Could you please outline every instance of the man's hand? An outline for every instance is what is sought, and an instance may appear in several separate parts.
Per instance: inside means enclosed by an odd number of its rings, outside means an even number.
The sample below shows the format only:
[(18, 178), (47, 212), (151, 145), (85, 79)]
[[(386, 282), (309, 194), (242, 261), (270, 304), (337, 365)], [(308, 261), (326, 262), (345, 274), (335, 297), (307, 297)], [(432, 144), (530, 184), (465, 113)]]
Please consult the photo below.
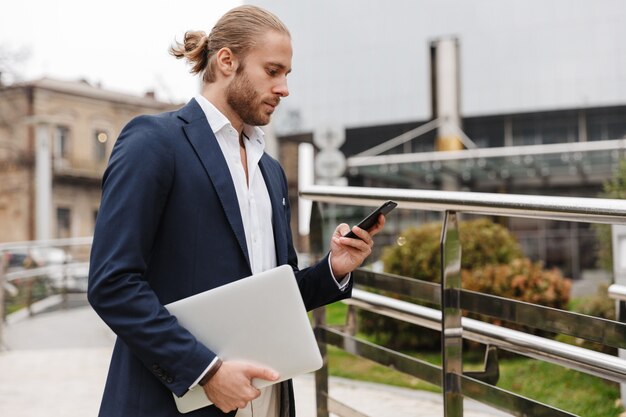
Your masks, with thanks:
[(356, 226), (351, 229), (360, 239), (342, 237), (351, 230), (348, 225), (344, 223), (340, 224), (336, 229), (331, 239), (331, 265), (332, 271), (337, 280), (341, 280), (344, 276), (352, 271), (362, 264), (366, 257), (370, 255), (373, 245), (373, 241), (372, 237), (382, 229), (385, 223), (385, 217), (381, 214), (378, 219), (378, 223), (368, 231), (366, 231)]
[(253, 378), (258, 378), (270, 381), (274, 381), (278, 379), (278, 373), (270, 369), (235, 361), (224, 361), (222, 365), (212, 378), (203, 386), (205, 393), (211, 402), (223, 412), (228, 412), (245, 407), (251, 401), (260, 395), (260, 391), (251, 384)]

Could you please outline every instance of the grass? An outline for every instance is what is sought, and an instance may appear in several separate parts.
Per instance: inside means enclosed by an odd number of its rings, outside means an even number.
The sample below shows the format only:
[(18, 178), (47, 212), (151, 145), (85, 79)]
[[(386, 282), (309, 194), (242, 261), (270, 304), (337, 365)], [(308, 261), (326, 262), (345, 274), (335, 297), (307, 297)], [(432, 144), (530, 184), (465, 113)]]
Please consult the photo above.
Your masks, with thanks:
[(35, 279), (32, 281), (25, 280), (16, 283), (17, 293), (14, 297), (5, 292), (5, 314), (8, 315), (26, 307), (28, 303), (28, 293), (30, 288), (32, 291), (32, 298), (31, 303), (42, 299), (49, 295), (49, 291), (42, 279)]
[[(499, 361), (500, 369), (500, 379), (496, 386), (523, 396), (584, 417), (618, 417), (623, 410), (618, 401), (620, 396), (618, 384), (559, 366), (521, 356), (508, 355)], [(354, 379), (434, 392), (441, 392), (440, 388), (408, 375), (398, 372), (365, 359), (357, 357), (335, 347), (329, 345), (329, 371), (331, 375)], [(343, 303), (334, 303), (327, 308), (327, 322), (332, 325), (344, 325), (347, 308)], [(482, 351), (464, 351), (464, 369), (475, 370), (482, 367)], [(410, 355), (437, 365), (441, 364), (440, 352), (403, 352)], [(360, 338), (369, 339), (363, 335), (359, 335)]]
[(608, 382), (599, 378), (551, 364), (539, 361), (521, 358), (507, 359), (501, 368), (501, 376), (498, 386), (536, 400), (584, 417), (618, 417), (623, 409), (616, 404), (620, 396), (618, 384)]

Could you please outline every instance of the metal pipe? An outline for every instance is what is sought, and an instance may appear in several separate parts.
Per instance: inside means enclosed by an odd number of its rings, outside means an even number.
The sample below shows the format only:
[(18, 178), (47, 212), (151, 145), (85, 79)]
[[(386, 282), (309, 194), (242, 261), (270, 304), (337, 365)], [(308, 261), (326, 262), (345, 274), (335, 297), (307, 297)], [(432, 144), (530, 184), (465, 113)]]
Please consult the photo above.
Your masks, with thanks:
[(38, 247), (65, 247), (70, 246), (91, 245), (93, 239), (92, 235), (87, 237), (79, 237), (59, 239), (38, 240), (30, 241), (23, 241), (4, 243), (0, 243), (0, 251), (5, 251), (19, 249), (26, 249)]
[[(72, 246), (91, 245), (93, 237), (83, 237), (81, 238), (53, 239), (45, 239), (33, 241), (28, 241), (0, 243), (0, 351), (3, 345), (2, 335), (2, 329), (4, 322), (4, 314), (6, 301), (4, 295), (5, 285), (7, 285), (12, 281), (21, 278), (28, 278), (54, 272), (58, 270), (59, 266), (51, 266), (40, 268), (18, 271), (7, 273), (7, 259), (4, 253), (13, 250), (22, 250), (40, 247), (61, 246)], [(73, 263), (72, 266), (86, 267), (89, 263)], [(66, 265), (61, 266), (66, 268)]]
[(626, 286), (625, 286), (618, 284), (613, 284), (609, 286), (608, 291), (608, 295), (612, 298), (619, 301), (626, 301)]
[(6, 276), (7, 262), (6, 258), (2, 252), (0, 252), (0, 352), (4, 349), (3, 338), (3, 331), (5, 316), (5, 286), (7, 282), (5, 275)]
[(564, 143), (517, 146), (507, 146), (495, 148), (480, 148), (457, 151), (439, 152), (425, 152), (368, 156), (355, 155), (347, 159), (348, 167), (372, 166), (426, 162), (460, 160), (501, 157), (515, 157), (529, 155), (542, 155), (580, 152), (626, 150), (626, 139), (613, 139), (599, 141)]
[(328, 374), (328, 360), (326, 337), (317, 330), (325, 326), (326, 324), (326, 309), (324, 306), (313, 311), (314, 326), (316, 331), (316, 337), (320, 351), (323, 360), (323, 364), (321, 368), (315, 372), (316, 414), (317, 417), (329, 417)]
[(8, 273), (4, 275), (5, 280), (9, 282), (20, 279), (31, 278), (43, 275), (47, 275), (57, 273), (61, 275), (69, 268), (76, 267), (82, 269), (88, 269), (89, 265), (89, 262), (72, 262), (72, 263), (52, 265), (41, 267), (16, 271)]
[[(464, 338), (486, 344), (493, 345), (506, 350), (549, 362), (618, 382), (626, 382), (626, 361), (617, 357), (574, 346), (537, 336), (532, 335), (464, 317), (462, 321)], [(441, 311), (425, 307), (356, 289), (354, 289), (352, 299), (347, 302), (375, 312), (436, 330), (441, 330)]]
[(356, 154), (355, 157), (365, 159), (373, 157), (394, 148), (433, 130), (439, 127), (442, 121), (438, 119), (434, 119), (418, 127), (386, 141), (363, 152)]
[(440, 239), (441, 267), (441, 282), (442, 318), (441, 322), (443, 395), (444, 417), (463, 417), (463, 398), (461, 386), (461, 377), (463, 373), (462, 348), (463, 340), (462, 313), (460, 303), (461, 281), (461, 248), (458, 228), (457, 213), (446, 211)]
[(399, 208), (439, 211), (453, 211), (476, 214), (547, 219), (568, 221), (626, 224), (626, 201), (613, 199), (537, 196), (489, 193), (478, 193), (454, 191), (419, 190), (363, 187), (350, 187), (311, 185), (300, 190), (300, 196), (319, 202), (367, 206), (378, 206), (382, 201), (391, 199), (399, 203)]

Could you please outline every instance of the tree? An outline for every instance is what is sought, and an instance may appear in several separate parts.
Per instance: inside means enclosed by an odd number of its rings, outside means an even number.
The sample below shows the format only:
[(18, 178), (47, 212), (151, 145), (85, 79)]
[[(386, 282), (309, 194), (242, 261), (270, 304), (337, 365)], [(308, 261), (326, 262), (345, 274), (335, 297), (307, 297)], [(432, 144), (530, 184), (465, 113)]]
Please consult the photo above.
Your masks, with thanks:
[(21, 79), (19, 69), (21, 64), (26, 61), (30, 54), (27, 48), (17, 48), (13, 49), (5, 45), (0, 45), (0, 86), (4, 85), (11, 84)]

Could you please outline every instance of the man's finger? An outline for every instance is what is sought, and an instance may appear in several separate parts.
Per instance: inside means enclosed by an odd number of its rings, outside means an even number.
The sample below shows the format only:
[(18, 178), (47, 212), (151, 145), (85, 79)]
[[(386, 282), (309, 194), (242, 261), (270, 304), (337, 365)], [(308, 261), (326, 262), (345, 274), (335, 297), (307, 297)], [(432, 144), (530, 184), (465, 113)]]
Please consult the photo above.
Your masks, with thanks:
[(368, 246), (373, 246), (373, 240), (370, 233), (356, 226), (352, 230), (355, 235), (361, 239), (357, 239), (345, 240), (345, 244), (352, 246), (356, 248), (361, 248), (362, 250), (363, 243)]
[(370, 235), (373, 236), (383, 229), (383, 228), (385, 224), (386, 220), (385, 216), (381, 214), (378, 218), (378, 221), (374, 227), (369, 230)]
[(335, 231), (335, 235), (338, 236), (342, 236), (349, 232), (350, 231), (350, 227), (346, 223), (342, 223), (338, 225)]
[(259, 367), (252, 365), (251, 364), (247, 370), (246, 369), (246, 374), (250, 379), (255, 378), (259, 378), (264, 380), (273, 381), (277, 380), (279, 376), (277, 372), (271, 369), (267, 368)]

